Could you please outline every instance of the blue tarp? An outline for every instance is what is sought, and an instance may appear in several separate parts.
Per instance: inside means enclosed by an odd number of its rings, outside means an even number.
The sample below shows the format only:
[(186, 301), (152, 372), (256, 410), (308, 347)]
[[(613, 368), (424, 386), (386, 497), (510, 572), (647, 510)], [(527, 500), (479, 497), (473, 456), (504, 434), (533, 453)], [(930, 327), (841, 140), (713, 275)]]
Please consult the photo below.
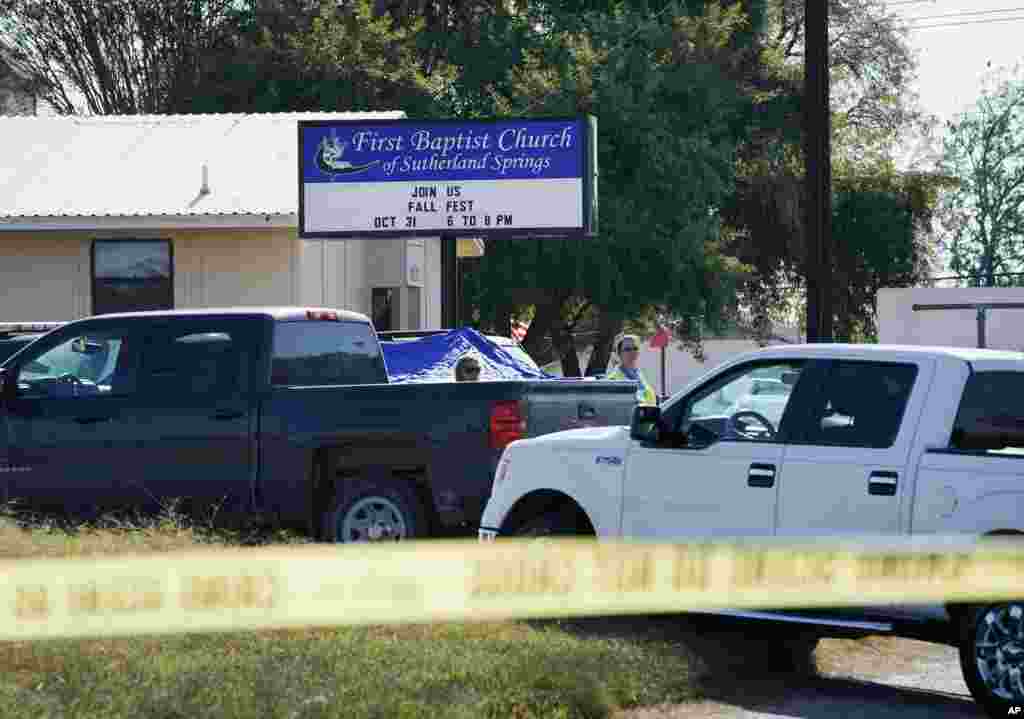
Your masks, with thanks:
[(480, 380), (561, 379), (523, 361), (471, 328), (464, 328), (413, 340), (391, 341), (382, 342), (390, 383), (419, 382), (454, 382), (454, 367), (459, 358), (467, 354), (474, 356), (481, 366)]

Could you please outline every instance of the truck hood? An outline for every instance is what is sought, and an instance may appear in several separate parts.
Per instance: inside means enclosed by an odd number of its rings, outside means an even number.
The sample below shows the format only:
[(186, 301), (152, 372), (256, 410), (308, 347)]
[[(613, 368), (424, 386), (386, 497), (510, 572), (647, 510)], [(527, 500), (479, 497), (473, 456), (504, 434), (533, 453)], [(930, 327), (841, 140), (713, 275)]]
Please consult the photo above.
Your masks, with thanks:
[(604, 426), (566, 430), (543, 435), (518, 442), (524, 445), (535, 446), (546, 445), (553, 449), (625, 449), (629, 442), (629, 426)]

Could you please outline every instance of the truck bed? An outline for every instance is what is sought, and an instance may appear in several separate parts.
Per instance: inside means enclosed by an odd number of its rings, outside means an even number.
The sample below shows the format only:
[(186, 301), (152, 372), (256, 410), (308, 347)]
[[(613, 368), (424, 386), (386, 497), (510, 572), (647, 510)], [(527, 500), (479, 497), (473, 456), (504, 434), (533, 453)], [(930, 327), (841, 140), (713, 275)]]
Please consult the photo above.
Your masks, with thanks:
[(474, 530), (490, 492), (493, 474), (503, 446), (496, 442), (491, 422), (496, 406), (514, 404), (525, 422), (524, 438), (582, 426), (629, 425), (635, 401), (635, 385), (631, 382), (574, 380), (513, 381), (275, 388), (260, 407), (260, 483), (257, 494), (265, 504), (264, 509), (296, 522), (314, 512), (317, 499), (304, 490), (307, 478), (296, 474), (295, 467), (310, 467), (326, 448), (332, 465), (325, 471), (340, 476), (359, 473), (363, 467), (385, 467), (394, 472), (423, 473), (436, 514), (435, 522), (447, 532), (459, 527)]

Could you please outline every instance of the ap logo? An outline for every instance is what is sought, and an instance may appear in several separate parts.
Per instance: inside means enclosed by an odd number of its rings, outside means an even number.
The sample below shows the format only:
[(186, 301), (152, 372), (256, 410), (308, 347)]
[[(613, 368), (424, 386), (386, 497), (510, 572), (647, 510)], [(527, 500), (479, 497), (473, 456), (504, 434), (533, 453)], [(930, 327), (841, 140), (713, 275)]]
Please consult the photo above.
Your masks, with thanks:
[(1022, 706), (1011, 706), (1008, 710), (1008, 715), (1013, 716), (1018, 716), (1022, 714)]

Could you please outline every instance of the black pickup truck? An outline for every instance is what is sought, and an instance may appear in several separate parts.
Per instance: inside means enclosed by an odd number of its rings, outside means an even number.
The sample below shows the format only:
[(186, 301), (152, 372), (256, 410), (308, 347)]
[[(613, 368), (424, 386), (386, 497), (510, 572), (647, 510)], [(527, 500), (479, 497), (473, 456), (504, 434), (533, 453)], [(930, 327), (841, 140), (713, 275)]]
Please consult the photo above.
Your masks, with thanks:
[(36, 510), (94, 516), (97, 512), (128, 507), (152, 512), (173, 499), (193, 508), (217, 506), (223, 517), (253, 519), (304, 530), (320, 540), (345, 542), (451, 535), (475, 530), (489, 494), (493, 472), (502, 449), (513, 440), (576, 426), (628, 424), (635, 401), (634, 383), (555, 380), (389, 384), (380, 344), (368, 317), (352, 312), (318, 308), (236, 308), (109, 314), (66, 323), (21, 348), (0, 365), (0, 498)]

